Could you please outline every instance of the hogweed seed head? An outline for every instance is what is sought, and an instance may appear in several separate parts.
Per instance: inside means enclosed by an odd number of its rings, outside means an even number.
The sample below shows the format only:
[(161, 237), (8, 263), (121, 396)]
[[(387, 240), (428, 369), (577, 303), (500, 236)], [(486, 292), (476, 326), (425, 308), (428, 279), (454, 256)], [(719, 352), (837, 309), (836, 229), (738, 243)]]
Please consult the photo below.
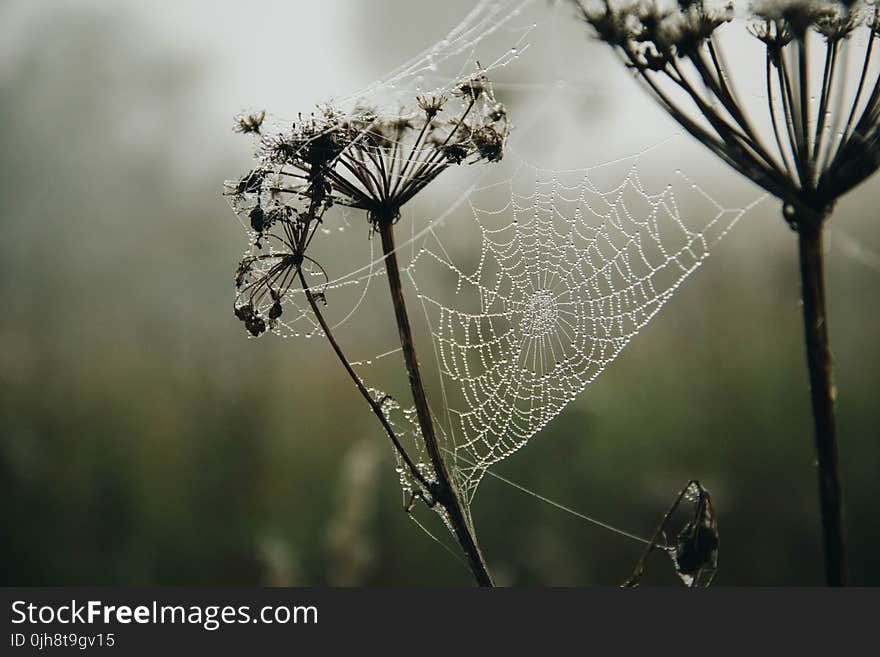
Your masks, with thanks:
[[(456, 111), (450, 111), (448, 97), (442, 94), (421, 95), (416, 98), (417, 112), (404, 108), (389, 115), (369, 107), (356, 107), (350, 114), (328, 107), (294, 125), (289, 132), (263, 136), (260, 150), (262, 166), (286, 177), (285, 184), (271, 191), (286, 197), (313, 197), (312, 179), (315, 171), (320, 170), (325, 183), (321, 190), (334, 203), (367, 211), (372, 220), (399, 217), (399, 209), (450, 165), (483, 160), (493, 162), (501, 160), (509, 128), (505, 109), (494, 97), (487, 78), (479, 73), (455, 87)], [(437, 118), (441, 110), (451, 118), (442, 121)]]
[(501, 133), (492, 125), (485, 125), (473, 131), (471, 135), (471, 140), (476, 148), (481, 157), (490, 162), (496, 162), (501, 160), (503, 156), (503, 147), (506, 136)]
[[(880, 168), (880, 69), (876, 62), (879, 50), (874, 45), (880, 23), (876, 0), (758, 0), (747, 5), (745, 28), (765, 46), (767, 64), (757, 71), (729, 66), (724, 58), (718, 33), (735, 18), (735, 4), (704, 0), (618, 0), (572, 0), (597, 37), (612, 46), (635, 72), (651, 94), (684, 128), (728, 164), (782, 200), (800, 221), (823, 222), (837, 199)], [(735, 92), (738, 76), (765, 78), (769, 131), (756, 131), (757, 122)], [(847, 52), (856, 49), (852, 36), (860, 30), (867, 31), (866, 44), (857, 56), (863, 63), (861, 74), (845, 85)], [(809, 42), (821, 38), (824, 51), (818, 63)], [(809, 70), (824, 71), (818, 88), (812, 88)], [(818, 98), (818, 108), (812, 108), (812, 98)]]
[(457, 96), (463, 98), (476, 100), (482, 95), (484, 91), (491, 90), (488, 79), (482, 72), (460, 83), (453, 93)]
[[(401, 208), (452, 164), (501, 161), (510, 128), (504, 106), (497, 101), (487, 77), (480, 72), (455, 86), (452, 99), (441, 93), (418, 95), (414, 108), (387, 113), (361, 104), (346, 112), (328, 104), (291, 124), (287, 130), (272, 132), (263, 127), (264, 113), (237, 118), (235, 130), (256, 135), (258, 165), (238, 180), (227, 183), (227, 194), (243, 221), (251, 230), (253, 248), (240, 262), (234, 278), (238, 292), (234, 312), (253, 336), (275, 327), (283, 314), (283, 300), (302, 275), (301, 268), (307, 265), (327, 283), (327, 273), (306, 253), (327, 210), (336, 204), (365, 211), (373, 227), (380, 222), (397, 222)], [(326, 303), (323, 288), (312, 294)]]
[(262, 126), (265, 119), (265, 111), (259, 111), (261, 112), (240, 115), (235, 118), (234, 131), (244, 134), (260, 134)]
[(418, 106), (425, 112), (429, 121), (431, 120), (442, 110), (443, 106), (448, 100), (446, 96), (441, 94), (433, 94), (429, 95), (421, 95), (416, 98)]

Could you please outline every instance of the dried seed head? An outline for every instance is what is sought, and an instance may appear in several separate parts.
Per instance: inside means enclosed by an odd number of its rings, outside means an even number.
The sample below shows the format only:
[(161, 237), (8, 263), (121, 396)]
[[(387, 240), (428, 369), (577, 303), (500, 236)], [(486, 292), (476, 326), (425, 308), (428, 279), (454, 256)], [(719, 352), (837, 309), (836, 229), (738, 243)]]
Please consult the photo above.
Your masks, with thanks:
[(236, 132), (244, 134), (260, 134), (265, 117), (265, 110), (259, 112), (240, 115), (235, 118), (233, 129)]
[(266, 324), (264, 320), (256, 314), (253, 315), (244, 321), (245, 326), (252, 336), (257, 337), (266, 331)]
[(265, 213), (260, 205), (258, 203), (249, 213), (250, 224), (253, 230), (258, 233), (262, 233), (266, 226), (265, 217)]
[(503, 135), (497, 132), (493, 126), (488, 125), (477, 129), (472, 134), (472, 140), (480, 156), (490, 162), (496, 162), (501, 160), (503, 155), (503, 148), (505, 139)]
[(441, 111), (443, 106), (447, 101), (447, 96), (440, 94), (433, 94), (429, 95), (421, 95), (416, 98), (418, 106), (426, 113), (428, 122), (430, 121), (435, 117), (437, 113)]
[(259, 315), (251, 303), (235, 306), (234, 311), (236, 317), (243, 322), (247, 330), (255, 337), (265, 332), (266, 328), (265, 322)]
[[(268, 187), (276, 199), (290, 205), (289, 196), (308, 204), (317, 200), (326, 208), (334, 203), (365, 210), (372, 217), (398, 217), (400, 208), (451, 164), (460, 164), (470, 157), (491, 162), (500, 160), (509, 130), (506, 109), (496, 100), (486, 75), (479, 73), (458, 84), (455, 91), (457, 115), (451, 113), (448, 96), (440, 93), (419, 95), (415, 100), (417, 111), (405, 108), (389, 114), (361, 104), (347, 114), (328, 106), (293, 125), (290, 132), (262, 137), (260, 155), (281, 182)], [(441, 109), (453, 114), (447, 122), (435, 120)], [(256, 219), (265, 227), (273, 222), (268, 213)]]
[(849, 38), (858, 26), (861, 20), (859, 13), (842, 5), (832, 5), (814, 21), (814, 29), (823, 36), (828, 43), (835, 43)]
[[(252, 261), (248, 258), (244, 258), (239, 264), (236, 270), (235, 279), (235, 284), (236, 288), (240, 289), (249, 271)], [(236, 316), (238, 316), (238, 310), (236, 307)]]
[(631, 32), (626, 23), (626, 15), (613, 10), (609, 3), (587, 3), (577, 2), (583, 20), (593, 27), (597, 38), (615, 47), (623, 47), (628, 43), (631, 37)]
[(701, 0), (681, 0), (673, 6), (657, 2), (577, 2), (582, 18), (594, 28), (597, 37), (613, 46), (621, 48), (630, 53), (637, 53), (639, 61), (633, 63), (637, 66), (658, 69), (663, 61), (673, 56), (682, 56), (695, 51), (722, 25), (732, 20), (734, 16), (734, 8), (732, 3), (717, 7), (711, 7)]
[(442, 152), (449, 162), (455, 164), (460, 164), (470, 155), (470, 149), (463, 143), (458, 142), (456, 143), (447, 144), (441, 147)]
[(478, 99), (488, 88), (488, 79), (484, 74), (479, 73), (460, 84), (454, 92), (454, 95), (468, 99)]
[[(238, 291), (234, 313), (254, 337), (283, 325), (283, 302), (301, 282), (307, 260), (310, 274), (323, 274), (326, 285), (330, 281), (322, 266), (306, 253), (324, 219), (325, 210), (336, 204), (363, 210), (372, 224), (398, 222), (402, 207), (453, 163), (501, 160), (509, 128), (505, 107), (495, 99), (487, 78), (480, 73), (458, 84), (453, 103), (442, 93), (418, 95), (412, 108), (387, 113), (368, 106), (357, 106), (345, 113), (328, 104), (290, 124), (289, 129), (267, 135), (263, 129), (263, 114), (239, 119), (240, 131), (258, 134), (258, 166), (227, 186), (238, 216), (252, 231), (252, 249), (240, 262), (234, 279)], [(313, 299), (326, 303), (323, 288), (309, 290)], [(453, 117), (446, 121), (435, 120), (441, 109)]]
[(238, 306), (234, 307), (234, 313), (237, 318), (242, 321), (245, 321), (254, 315), (254, 308), (249, 304)]
[(752, 4), (751, 11), (755, 17), (762, 20), (784, 24), (791, 32), (795, 39), (802, 40), (811, 26), (828, 13), (830, 3), (819, 0), (763, 0)]
[(778, 59), (784, 49), (793, 39), (792, 33), (784, 23), (764, 20), (750, 24), (747, 29), (759, 40), (765, 44), (773, 64), (778, 66)]
[(259, 154), (270, 163), (278, 165), (293, 164), (300, 161), (308, 163), (312, 168), (326, 165), (338, 155), (348, 142), (349, 129), (341, 123), (340, 116), (333, 108), (321, 107), (318, 112), (294, 123), (290, 132), (263, 137)]
[[(880, 167), (880, 96), (874, 42), (880, 23), (877, 0), (753, 0), (745, 13), (747, 30), (766, 47), (767, 59), (760, 68), (744, 75), (765, 77), (768, 127), (762, 130), (736, 91), (736, 76), (747, 63), (726, 61), (716, 31), (734, 18), (734, 3), (720, 4), (718, 0), (573, 0), (598, 37), (613, 46), (667, 111), (695, 137), (735, 169), (792, 207), (803, 217), (824, 218), (837, 199), (870, 176)], [(845, 73), (839, 73), (854, 47), (863, 70), (855, 75), (855, 84), (836, 84)], [(812, 43), (822, 36), (825, 51), (814, 65), (817, 49)], [(862, 27), (870, 34), (866, 43), (850, 37)], [(815, 87), (808, 70), (824, 71), (820, 83)], [(797, 50), (790, 59), (782, 55), (790, 47)], [(815, 98), (819, 107), (815, 110), (805, 98)]]

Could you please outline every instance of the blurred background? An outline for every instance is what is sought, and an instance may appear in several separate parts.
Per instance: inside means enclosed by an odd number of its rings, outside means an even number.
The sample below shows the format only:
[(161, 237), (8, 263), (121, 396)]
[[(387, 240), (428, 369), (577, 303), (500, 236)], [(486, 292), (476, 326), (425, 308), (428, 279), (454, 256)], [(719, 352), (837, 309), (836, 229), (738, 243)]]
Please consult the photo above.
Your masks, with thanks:
[[(231, 312), (234, 270), (247, 241), (222, 195), (222, 182), (248, 170), (253, 147), (230, 129), (232, 117), (245, 108), (265, 108), (289, 117), (330, 96), (352, 93), (442, 37), (473, 4), (467, 0), (437, 3), (398, 0), (241, 3), (189, 0), (180, 3), (6, 0), (0, 7), (0, 216), (4, 236), (0, 243), (0, 491), (5, 517), (0, 536), (2, 584), (467, 585), (470, 573), (403, 513), (392, 450), (325, 345), (267, 336), (249, 341)], [(822, 583), (815, 473), (800, 314), (795, 238), (769, 200), (750, 213), (606, 372), (525, 448), (497, 466), (497, 471), (527, 488), (631, 532), (648, 536), (687, 479), (699, 478), (713, 494), (722, 536), (718, 585), (813, 585)], [(530, 8), (536, 24), (520, 68), (500, 71), (497, 90), (521, 131), (517, 151), (547, 167), (592, 165), (641, 151), (675, 133), (677, 127), (653, 105), (600, 44), (591, 42), (567, 4), (536, 1)], [(880, 353), (876, 329), (880, 315), (880, 229), (876, 217), (880, 178), (872, 179), (840, 203), (829, 242), (828, 279), (852, 582), (880, 585), (878, 498)], [(472, 514), (497, 581), (507, 585), (615, 585), (629, 576), (642, 548), (488, 477), (478, 491)], [(662, 185), (679, 166), (728, 207), (746, 205), (761, 194), (681, 139), (675, 149), (657, 151), (644, 175)], [(676, 583), (672, 568), (657, 557), (646, 582)], [(367, 307), (357, 319), (378, 333), (388, 309)], [(428, 197), (425, 212), (441, 212), (455, 198)], [(403, 376), (394, 362), (380, 375)]]

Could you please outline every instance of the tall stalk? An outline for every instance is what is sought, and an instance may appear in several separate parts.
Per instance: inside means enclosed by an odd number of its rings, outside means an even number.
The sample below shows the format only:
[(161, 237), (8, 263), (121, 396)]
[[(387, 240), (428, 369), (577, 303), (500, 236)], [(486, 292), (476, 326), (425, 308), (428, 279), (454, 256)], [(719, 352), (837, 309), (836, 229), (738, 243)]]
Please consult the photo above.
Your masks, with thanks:
[(396, 252), (392, 220), (388, 218), (378, 218), (376, 224), (380, 233), (391, 298), (413, 398), (423, 439), (436, 476), (436, 482), (432, 482), (430, 492), (435, 502), (440, 504), (447, 512), (450, 524), (479, 586), (490, 587), (494, 585), (476, 538), (471, 522), (447, 468), (436, 435), (424, 387), (402, 286)]
[[(880, 6), (873, 1), (829, 2), (824, 1), (744, 3), (749, 8), (737, 14), (733, 2), (723, 6), (703, 0), (679, 0), (676, 10), (661, 3), (574, 2), (600, 39), (611, 45), (659, 104), (691, 135), (730, 166), (784, 203), (783, 217), (798, 234), (806, 347), (817, 458), (826, 583), (837, 587), (846, 584), (845, 544), (832, 375), (825, 300), (822, 242), (823, 226), (837, 200), (874, 174), (880, 165), (880, 73), (877, 68), (875, 41), (880, 35)], [(716, 33), (739, 15), (745, 17), (744, 28), (763, 44), (767, 55), (763, 64), (769, 124), (763, 135), (756, 131), (747, 107), (736, 95), (733, 84), (737, 74), (753, 75), (746, 62), (732, 68), (725, 63)], [(848, 52), (863, 47), (862, 68), (853, 94), (844, 80)], [(811, 42), (821, 38), (825, 56), (811, 64)], [(817, 63), (823, 73), (818, 89), (812, 86), (810, 72)], [(865, 38), (861, 46), (851, 37), (859, 31)], [(817, 115), (811, 110), (813, 98), (818, 98)]]
[(802, 306), (817, 459), (826, 580), (830, 586), (842, 586), (846, 584), (846, 557), (835, 411), (835, 392), (832, 373), (832, 360), (829, 342), (824, 279), (823, 226), (821, 220), (798, 223), (799, 258), (802, 287)]

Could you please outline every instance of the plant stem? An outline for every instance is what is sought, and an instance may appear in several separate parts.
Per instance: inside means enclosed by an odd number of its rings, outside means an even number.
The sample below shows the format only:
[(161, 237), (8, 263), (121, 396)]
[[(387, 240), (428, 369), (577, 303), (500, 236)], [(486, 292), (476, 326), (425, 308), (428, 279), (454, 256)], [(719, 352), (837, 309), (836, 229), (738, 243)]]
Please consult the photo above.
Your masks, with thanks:
[(322, 329), (328, 341), (347, 372), (361, 394), (368, 403), (385, 430), (401, 458), (416, 479), (425, 487), (428, 483), (407, 454), (393, 430), (379, 404), (370, 394), (342, 351), (323, 315), (300, 268), (297, 272), (302, 286), (312, 310)]
[(826, 580), (829, 586), (843, 586), (846, 582), (845, 538), (843, 523), (842, 501), (834, 403), (835, 391), (832, 379), (832, 360), (829, 345), (825, 296), (823, 238), (823, 218), (797, 223), (805, 337), (817, 457)]
[(445, 464), (435, 432), (422, 379), (410, 323), (408, 316), (396, 253), (392, 219), (387, 217), (375, 217), (380, 232), (391, 297), (399, 332), (400, 341), (407, 368), (410, 386), (422, 434), (437, 480), (430, 488), (431, 495), (446, 510), (451, 525), (476, 581), (480, 586), (491, 587), (493, 583), (475, 536), (474, 532), (457, 490)]

